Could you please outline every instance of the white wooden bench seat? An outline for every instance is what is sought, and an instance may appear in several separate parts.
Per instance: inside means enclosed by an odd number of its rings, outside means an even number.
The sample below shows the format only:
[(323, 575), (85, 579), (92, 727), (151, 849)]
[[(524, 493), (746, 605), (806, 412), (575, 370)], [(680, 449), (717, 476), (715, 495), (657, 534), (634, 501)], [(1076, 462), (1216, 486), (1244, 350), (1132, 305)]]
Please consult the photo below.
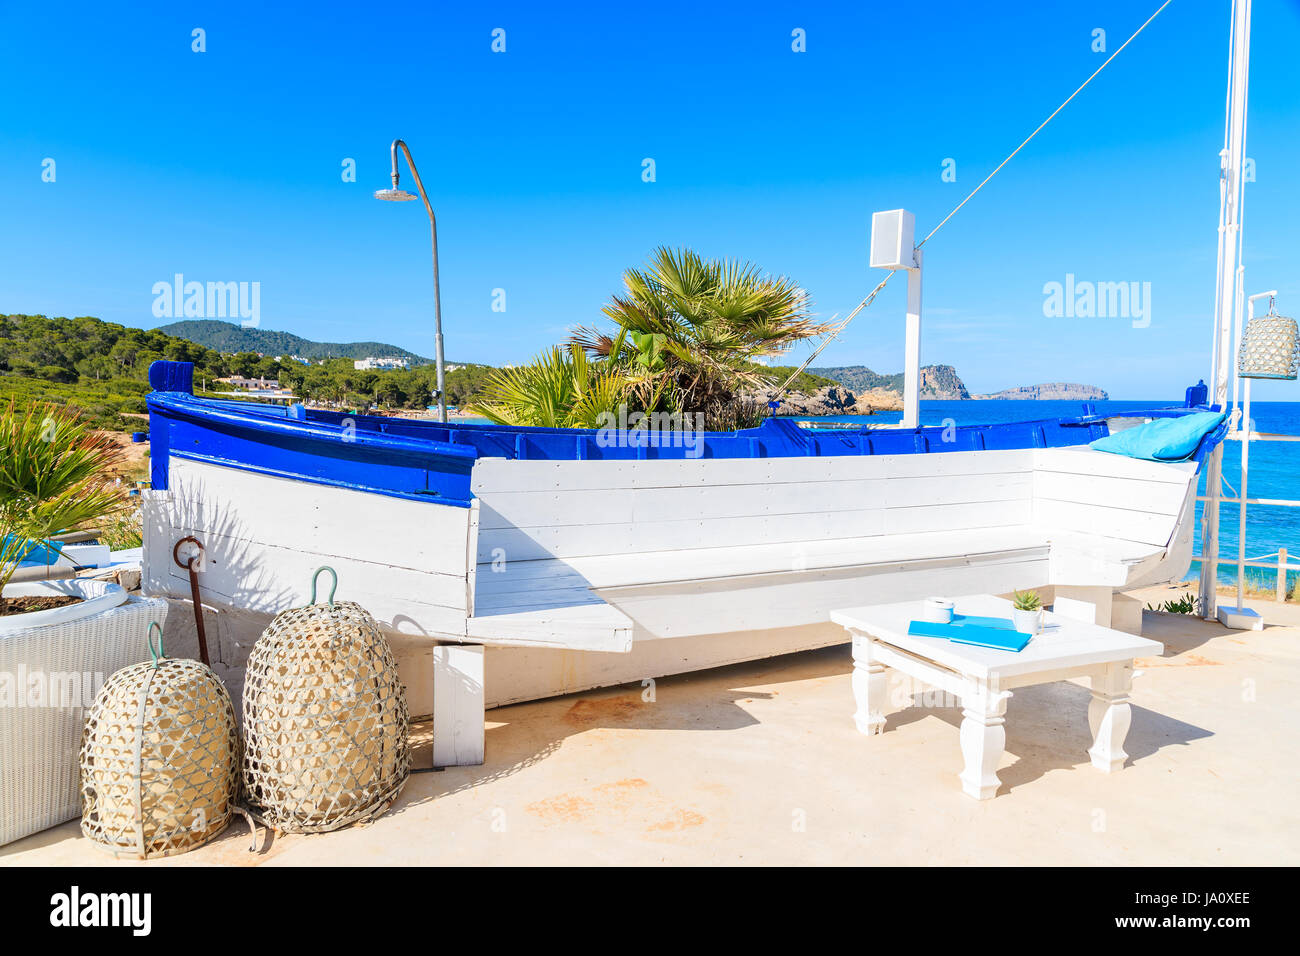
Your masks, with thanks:
[(1058, 585), (1096, 586), (1117, 589), (1142, 586), (1150, 573), (1155, 571), (1169, 559), (1179, 542), (1173, 541), (1166, 545), (1158, 545), (1072, 531), (1048, 530), (1047, 535), (1051, 543), (1051, 558), (1048, 583)]
[[(502, 612), (545, 615), (562, 625), (580, 610), (591, 620), (602, 620), (610, 606), (655, 599), (675, 589), (696, 590), (709, 585), (762, 587), (772, 577), (813, 576), (821, 572), (838, 572), (861, 576), (957, 565), (972, 566), (1016, 560), (1037, 562), (1045, 571), (1049, 555), (1048, 544), (1034, 528), (1017, 527), (739, 546), (509, 562), (494, 571), (489, 563), (478, 567), (474, 619), (486, 609), (495, 616), (471, 626), (485, 635)], [(635, 637), (642, 639), (682, 635), (680, 626), (663, 633), (656, 625), (660, 615), (643, 616)], [(786, 613), (783, 626), (825, 621), (825, 608), (801, 606), (793, 619)], [(589, 640), (582, 641), (585, 649), (626, 650), (631, 646), (613, 639), (602, 649)], [(628, 616), (616, 611), (625, 623)]]
[[(492, 621), (516, 618), (537, 645), (623, 651), (637, 640), (820, 623), (835, 600), (903, 599), (917, 593), (960, 593), (1058, 585), (1080, 593), (1138, 586), (1189, 556), (1195, 466), (1135, 461), (1080, 448), (880, 458), (808, 459), (796, 463), (803, 482), (754, 483), (761, 471), (772, 477), (773, 461), (698, 462), (698, 479), (672, 487), (656, 485), (656, 462), (480, 462), (475, 485), (482, 505), (470, 637), (493, 642)], [(660, 516), (647, 509), (647, 500), (657, 502)], [(582, 467), (582, 482), (567, 472)], [(503, 630), (496, 641), (519, 637)], [(557, 628), (549, 636), (533, 626)], [(738, 525), (736, 514), (754, 511)]]
[(491, 574), (486, 565), (479, 565), (478, 594), (509, 602), (512, 591), (524, 604), (549, 593), (564, 601), (585, 589), (621, 588), (808, 570), (917, 563), (925, 560), (975, 558), (1012, 552), (1032, 552), (1047, 557), (1047, 543), (1042, 534), (1029, 525), (894, 535), (882, 535), (738, 546), (715, 547), (525, 561), (508, 564), (503, 573)]
[[(977, 560), (1016, 553), (1056, 558), (1049, 583), (1109, 584), (1121, 588), (1166, 554), (1166, 546), (1026, 525), (1020, 526), (824, 540), (767, 545), (708, 548), (559, 559), (540, 559), (511, 563), (494, 573), (491, 563), (479, 564), (476, 613), (543, 607), (553, 608), (602, 602), (591, 591), (809, 570), (919, 564), (926, 561)], [(1073, 572), (1084, 575), (1087, 581), (1066, 581)], [(1072, 563), (1096, 565), (1074, 571)]]
[[(698, 587), (712, 581), (716, 586), (794, 573), (846, 572), (856, 577), (984, 565), (1035, 564), (1039, 577), (1025, 579), (1049, 585), (1120, 588), (1130, 586), (1169, 557), (1167, 547), (1026, 525), (1019, 526), (760, 545), (519, 561), (494, 569), (490, 563), (478, 566), (475, 613), (469, 622), (469, 638), (496, 642), (511, 641), (542, 645), (561, 639), (566, 647), (588, 650), (625, 651), (631, 648), (634, 621), (613, 605), (639, 591), (664, 590), (664, 586)], [(801, 617), (783, 616), (781, 627), (825, 621), (825, 609), (809, 604)], [(635, 635), (642, 640), (681, 634), (659, 634), (643, 627)]]
[[(696, 549), (480, 564), (476, 571), (474, 614), (469, 620), (469, 636), (494, 642), (526, 640), (537, 646), (558, 644), (575, 649), (623, 652), (632, 649), (633, 620), (613, 605), (635, 599), (635, 595), (674, 586), (696, 589), (708, 582), (756, 580), (757, 587), (768, 577), (842, 570), (862, 575), (958, 565), (1035, 561), (1045, 568), (1050, 550), (1042, 535), (1030, 526)], [(816, 623), (826, 620), (824, 608), (804, 604), (781, 626)], [(643, 618), (634, 635), (641, 639), (682, 635), (680, 626), (662, 633), (652, 618)]]
[(507, 643), (530, 646), (562, 646), (566, 649), (623, 652), (631, 650), (633, 638), (633, 622), (627, 615), (588, 592), (566, 603), (521, 606), (527, 594), (513, 595), (498, 608), (489, 600), (476, 607), (476, 614), (467, 618), (466, 637), (470, 642)]

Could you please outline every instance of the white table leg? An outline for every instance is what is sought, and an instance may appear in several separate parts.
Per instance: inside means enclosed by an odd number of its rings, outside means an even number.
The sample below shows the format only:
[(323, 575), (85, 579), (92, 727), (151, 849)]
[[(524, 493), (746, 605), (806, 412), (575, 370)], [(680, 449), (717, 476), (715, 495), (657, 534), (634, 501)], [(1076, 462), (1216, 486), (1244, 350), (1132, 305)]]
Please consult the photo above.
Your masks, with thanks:
[(975, 684), (963, 695), (963, 719), (960, 730), (960, 740), (965, 766), (959, 777), (964, 793), (976, 799), (992, 799), (1000, 784), (996, 769), (1005, 747), (1005, 717), (1006, 701), (1012, 692), (992, 689), (983, 683)]
[(1092, 699), (1089, 704), (1088, 717), (1094, 743), (1088, 752), (1093, 766), (1107, 773), (1121, 770), (1128, 755), (1122, 747), (1131, 723), (1130, 695), (1133, 665), (1130, 661), (1107, 665), (1103, 672), (1092, 677), (1091, 684)]
[(884, 665), (872, 657), (872, 636), (854, 630), (852, 634), (852, 642), (854, 667), (851, 681), (857, 707), (853, 718), (859, 732), (869, 735), (882, 733), (885, 728), (884, 708), (888, 694), (887, 680)]

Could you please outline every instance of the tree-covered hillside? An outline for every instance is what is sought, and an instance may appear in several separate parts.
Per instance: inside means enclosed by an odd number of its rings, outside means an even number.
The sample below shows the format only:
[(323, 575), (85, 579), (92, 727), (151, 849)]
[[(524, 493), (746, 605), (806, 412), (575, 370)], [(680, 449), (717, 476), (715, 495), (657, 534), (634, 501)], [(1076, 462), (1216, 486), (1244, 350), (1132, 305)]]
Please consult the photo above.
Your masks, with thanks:
[(185, 320), (162, 326), (157, 330), (173, 336), (184, 338), (206, 347), (223, 353), (258, 352), (265, 355), (286, 357), (294, 355), (313, 360), (337, 358), (359, 359), (369, 357), (397, 357), (406, 359), (413, 365), (428, 364), (431, 360), (393, 345), (371, 341), (346, 343), (317, 342), (290, 333), (256, 328), (248, 328), (228, 322), (216, 320)]
[[(403, 370), (354, 370), (352, 359), (335, 359), (309, 365), (290, 361), (282, 364), (277, 376), (282, 385), (292, 389), (296, 397), (312, 402), (368, 408), (371, 404), (388, 409), (424, 409), (434, 405), (433, 390), (436, 385), (436, 370), (432, 365)], [(446, 373), (444, 382), (448, 405), (454, 407), (466, 404), (476, 396), (494, 368), (482, 365), (464, 365)]]
[[(224, 389), (215, 380), (233, 375), (277, 379), (301, 400), (344, 407), (423, 410), (432, 405), (437, 373), (431, 364), (403, 370), (354, 370), (352, 358), (339, 358), (308, 364), (247, 351), (228, 354), (157, 329), (143, 331), (90, 317), (66, 318), (16, 314), (0, 316), (0, 401), (24, 405), (37, 400), (75, 407), (98, 428), (121, 431), (142, 429), (149, 364), (158, 359), (194, 362), (196, 391)], [(480, 393), (493, 368), (485, 365), (462, 365), (445, 375), (448, 406), (469, 405)], [(830, 381), (806, 372), (795, 381), (795, 391), (814, 391)], [(785, 380), (792, 368), (754, 368), (776, 384)]]
[(0, 372), (68, 384), (84, 381), (107, 382), (117, 379), (145, 381), (149, 363), (160, 358), (194, 362), (197, 369), (213, 377), (226, 374), (227, 365), (221, 354), (191, 342), (159, 332), (126, 327), (91, 317), (55, 318), (36, 315), (0, 315)]
[[(49, 401), (78, 408), (98, 428), (125, 431), (139, 429), (141, 422), (128, 416), (144, 414), (148, 366), (157, 359), (194, 362), (196, 388), (220, 389), (215, 379), (235, 375), (276, 379), (306, 400), (363, 408), (424, 409), (431, 404), (436, 370), (431, 366), (389, 371), (355, 371), (350, 358), (309, 365), (246, 351), (228, 354), (158, 330), (135, 329), (89, 317), (65, 318), (15, 314), (0, 317), (0, 401)], [(492, 368), (469, 364), (445, 375), (448, 405), (465, 404), (474, 397)]]
[(808, 370), (813, 373), (833, 380), (851, 390), (860, 391), (876, 388), (884, 388), (901, 392), (904, 384), (904, 374), (900, 372), (892, 374), (878, 373), (867, 367), (861, 365), (844, 367), (816, 367)]
[(230, 364), (224, 356), (185, 340), (159, 333), (107, 323), (93, 317), (63, 318), (16, 314), (0, 316), (0, 401), (13, 401), (21, 406), (37, 400), (75, 407), (98, 428), (127, 431), (140, 425), (123, 416), (145, 413), (144, 395), (148, 392), (147, 370), (153, 360), (166, 359), (195, 362), (197, 375), (213, 379), (228, 374)]
[[(853, 391), (863, 391), (880, 388), (902, 393), (904, 386), (904, 373), (884, 374), (878, 373), (865, 366), (850, 366), (846, 367), (821, 367), (808, 369), (813, 373), (833, 380)], [(966, 399), (970, 397), (966, 387), (951, 365), (931, 365), (922, 367), (921, 398)]]

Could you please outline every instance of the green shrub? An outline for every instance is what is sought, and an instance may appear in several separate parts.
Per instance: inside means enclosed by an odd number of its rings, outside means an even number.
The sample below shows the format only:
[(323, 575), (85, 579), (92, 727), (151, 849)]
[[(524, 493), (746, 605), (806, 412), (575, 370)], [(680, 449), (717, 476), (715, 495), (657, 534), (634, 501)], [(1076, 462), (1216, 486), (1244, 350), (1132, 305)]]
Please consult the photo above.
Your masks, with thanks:
[(1195, 614), (1199, 605), (1199, 599), (1189, 592), (1177, 599), (1172, 599), (1153, 605), (1148, 603), (1147, 610), (1178, 614)]

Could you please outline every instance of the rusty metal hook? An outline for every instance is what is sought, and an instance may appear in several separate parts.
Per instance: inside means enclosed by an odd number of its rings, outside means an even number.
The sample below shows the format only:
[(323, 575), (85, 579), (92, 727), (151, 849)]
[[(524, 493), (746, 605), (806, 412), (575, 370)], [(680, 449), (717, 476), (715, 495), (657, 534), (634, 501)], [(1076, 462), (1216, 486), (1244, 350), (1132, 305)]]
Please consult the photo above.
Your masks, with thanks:
[[(205, 666), (210, 666), (202, 609), (200, 592), (195, 564), (203, 555), (205, 551), (203, 544), (194, 536), (186, 536), (177, 541), (173, 549), (173, 559), (175, 564), (188, 572), (199, 648), (200, 659)], [(183, 564), (180, 558), (180, 549), (182, 544), (192, 544), (198, 551), (192, 555)]]

